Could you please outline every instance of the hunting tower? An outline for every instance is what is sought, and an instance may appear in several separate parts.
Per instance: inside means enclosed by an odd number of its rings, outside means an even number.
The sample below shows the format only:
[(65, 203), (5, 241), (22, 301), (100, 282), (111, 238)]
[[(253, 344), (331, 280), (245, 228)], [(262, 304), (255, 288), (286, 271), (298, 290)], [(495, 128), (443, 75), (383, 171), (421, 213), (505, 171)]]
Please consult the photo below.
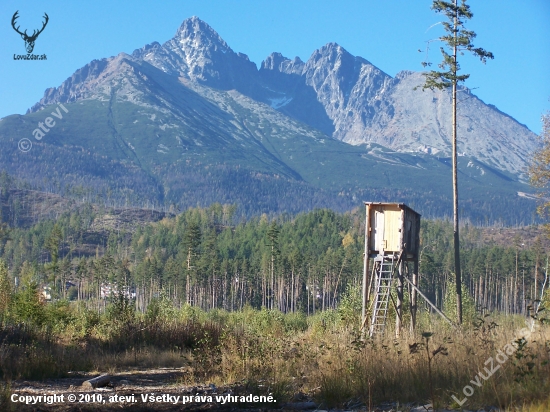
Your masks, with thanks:
[[(410, 297), (411, 330), (414, 330), (416, 318), (419, 251), (420, 214), (404, 204), (398, 203), (381, 203), (365, 202), (366, 211), (363, 287), (362, 325), (364, 329), (368, 323), (370, 336), (384, 331), (390, 300), (396, 310), (396, 334), (399, 335), (402, 325), (404, 281), (408, 281)], [(391, 295), (391, 289), (395, 278), (397, 282), (397, 302)], [(369, 273), (370, 259), (373, 259), (372, 272)], [(412, 272), (409, 268), (412, 263)]]

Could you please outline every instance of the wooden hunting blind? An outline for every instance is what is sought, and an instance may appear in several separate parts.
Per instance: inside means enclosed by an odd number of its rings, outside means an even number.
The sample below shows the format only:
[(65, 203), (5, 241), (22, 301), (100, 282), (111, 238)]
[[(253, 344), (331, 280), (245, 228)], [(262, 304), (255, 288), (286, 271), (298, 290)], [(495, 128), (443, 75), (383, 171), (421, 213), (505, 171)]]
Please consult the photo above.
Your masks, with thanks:
[[(411, 331), (415, 329), (418, 294), (440, 315), (453, 326), (452, 322), (418, 289), (418, 278), (420, 247), (420, 214), (402, 203), (383, 203), (365, 202), (366, 209), (363, 287), (362, 330), (369, 324), (369, 332), (371, 337), (384, 331), (390, 301), (395, 309), (396, 315), (396, 336), (399, 336), (402, 327), (404, 286), (406, 280), (408, 286), (410, 307)], [(391, 295), (391, 289), (395, 278), (397, 280), (396, 293), (396, 299)], [(368, 273), (371, 259), (373, 261), (372, 272)]]
[[(396, 311), (396, 334), (399, 335), (402, 324), (403, 284), (405, 279), (413, 286), (410, 290), (411, 318), (411, 329), (414, 329), (416, 314), (416, 297), (418, 273), (420, 214), (402, 203), (381, 203), (365, 202), (366, 209), (363, 287), (363, 307), (362, 312), (363, 328), (370, 319), (370, 335), (383, 332), (389, 308), (390, 300)], [(391, 289), (397, 268), (397, 302), (391, 295)], [(407, 279), (410, 272), (408, 262), (413, 262), (412, 279)], [(372, 272), (369, 277), (370, 259), (373, 259)]]
[(421, 215), (416, 212), (404, 204), (394, 203), (375, 203), (365, 202), (366, 208), (366, 241), (368, 245), (368, 253), (369, 257), (374, 257), (382, 255), (400, 254), (403, 250), (405, 253), (401, 259), (405, 261), (413, 261), (418, 258), (420, 219)]

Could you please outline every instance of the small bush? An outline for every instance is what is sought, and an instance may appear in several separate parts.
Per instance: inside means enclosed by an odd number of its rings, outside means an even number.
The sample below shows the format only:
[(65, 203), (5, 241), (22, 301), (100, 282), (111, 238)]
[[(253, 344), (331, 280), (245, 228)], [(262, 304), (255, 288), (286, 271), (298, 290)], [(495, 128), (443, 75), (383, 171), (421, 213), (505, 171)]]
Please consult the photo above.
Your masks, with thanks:
[(37, 282), (29, 281), (28, 283), (24, 284), (21, 290), (16, 293), (11, 305), (11, 311), (16, 321), (30, 322), (31, 323), (39, 326), (43, 324), (47, 318), (45, 310), (45, 305), (40, 299)]
[(172, 302), (164, 295), (160, 297), (152, 299), (147, 308), (145, 315), (146, 320), (150, 323), (153, 323), (159, 320), (163, 320), (174, 319), (176, 315), (177, 311)]
[(349, 284), (346, 289), (345, 293), (343, 295), (337, 310), (339, 316), (344, 326), (345, 325), (356, 326), (360, 324), (361, 320), (362, 304), (362, 299), (360, 286), (354, 286)]
[[(447, 284), (446, 291), (443, 303), (443, 312), (452, 320), (456, 322), (457, 320), (457, 304), (456, 287), (454, 281), (449, 281)], [(463, 284), (462, 289), (462, 311), (463, 323), (469, 324), (473, 324), (477, 318), (477, 314), (474, 300), (468, 291), (467, 287)]]
[(107, 308), (107, 318), (112, 322), (120, 324), (126, 324), (134, 320), (135, 316), (135, 304), (122, 292), (120, 292), (113, 297), (112, 298), (112, 302)]

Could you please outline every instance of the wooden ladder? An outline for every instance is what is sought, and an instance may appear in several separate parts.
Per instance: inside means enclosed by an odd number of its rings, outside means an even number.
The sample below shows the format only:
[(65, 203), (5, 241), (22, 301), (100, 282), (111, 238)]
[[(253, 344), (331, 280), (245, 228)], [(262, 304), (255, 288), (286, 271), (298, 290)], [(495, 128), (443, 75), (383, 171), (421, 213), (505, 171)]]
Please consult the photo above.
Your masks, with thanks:
[(382, 334), (384, 331), (387, 316), (393, 278), (396, 260), (394, 256), (379, 256), (374, 259), (375, 270), (374, 297), (372, 308), (372, 314), (370, 326), (370, 336), (372, 337), (376, 334)]

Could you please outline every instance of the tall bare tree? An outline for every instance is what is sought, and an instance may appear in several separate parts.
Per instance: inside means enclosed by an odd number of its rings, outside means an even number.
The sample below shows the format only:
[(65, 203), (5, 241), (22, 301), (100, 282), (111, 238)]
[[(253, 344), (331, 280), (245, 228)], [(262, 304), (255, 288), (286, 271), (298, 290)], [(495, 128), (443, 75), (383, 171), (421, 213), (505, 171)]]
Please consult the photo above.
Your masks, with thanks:
[[(529, 168), (529, 175), (531, 183), (534, 186), (541, 189), (540, 195), (542, 199), (545, 199), (538, 209), (539, 214), (547, 221), (550, 216), (550, 201), (547, 199), (550, 198), (550, 111), (542, 115), (542, 132), (539, 137), (540, 145), (540, 149), (535, 152)], [(550, 224), (547, 223), (546, 227), (550, 236)]]
[(275, 258), (279, 251), (278, 246), (280, 230), (276, 222), (277, 221), (273, 221), (268, 230), (267, 235), (269, 241), (268, 245), (271, 249), (271, 253), (270, 272), (271, 280), (270, 305), (270, 309), (274, 309), (275, 289), (275, 277), (274, 273), (275, 269)]
[[(540, 189), (539, 195), (544, 201), (539, 205), (538, 210), (539, 215), (547, 222), (549, 221), (550, 213), (550, 181), (550, 112), (546, 112), (542, 117), (542, 131), (539, 137), (540, 145), (540, 149), (535, 152), (529, 168), (529, 176), (532, 185)], [(535, 273), (535, 300), (537, 297), (537, 286), (538, 252)], [(545, 226), (548, 236), (550, 237), (550, 223), (546, 223)], [(548, 255), (546, 261), (546, 276), (548, 276)], [(544, 284), (541, 291), (541, 301), (544, 296)], [(536, 304), (536, 311), (538, 311), (541, 303)], [(537, 253), (539, 245), (538, 242), (535, 246)]]
[[(462, 324), (462, 291), (459, 244), (458, 186), (457, 171), (457, 85), (469, 78), (469, 74), (458, 74), (460, 67), (458, 60), (458, 54), (463, 55), (465, 51), (469, 52), (485, 63), (487, 59), (494, 59), (493, 54), (481, 48), (476, 48), (471, 41), (477, 36), (474, 32), (466, 29), (465, 22), (473, 17), (470, 7), (466, 4), (466, 0), (462, 0), (459, 6), (458, 0), (449, 1), (434, 0), (431, 7), (435, 12), (444, 14), (448, 20), (442, 22), (446, 34), (438, 38), (444, 44), (440, 49), (443, 59), (438, 66), (440, 70), (431, 70), (424, 74), (426, 79), (422, 89), (443, 89), (452, 88), (452, 153), (453, 197), (454, 245), (454, 255), (456, 282), (457, 306), (457, 322)], [(430, 62), (422, 62), (424, 67), (432, 66)]]

